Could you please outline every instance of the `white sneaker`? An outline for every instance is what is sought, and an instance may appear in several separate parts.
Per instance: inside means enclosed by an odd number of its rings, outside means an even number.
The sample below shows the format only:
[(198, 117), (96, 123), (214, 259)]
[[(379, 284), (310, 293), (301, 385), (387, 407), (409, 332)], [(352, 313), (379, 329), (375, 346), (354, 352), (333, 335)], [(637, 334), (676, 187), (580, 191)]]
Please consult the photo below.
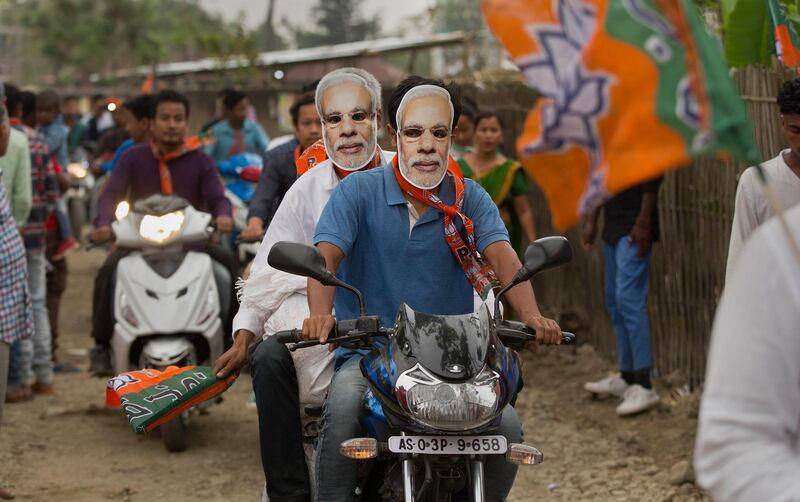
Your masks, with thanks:
[(628, 387), (623, 396), (623, 401), (616, 409), (617, 414), (621, 416), (627, 416), (632, 415), (646, 411), (658, 405), (660, 401), (658, 394), (653, 389), (647, 389), (640, 385), (635, 384)]
[(595, 382), (588, 382), (584, 384), (584, 389), (587, 391), (602, 397), (605, 397), (611, 395), (619, 397), (622, 397), (628, 387), (627, 383), (618, 373)]

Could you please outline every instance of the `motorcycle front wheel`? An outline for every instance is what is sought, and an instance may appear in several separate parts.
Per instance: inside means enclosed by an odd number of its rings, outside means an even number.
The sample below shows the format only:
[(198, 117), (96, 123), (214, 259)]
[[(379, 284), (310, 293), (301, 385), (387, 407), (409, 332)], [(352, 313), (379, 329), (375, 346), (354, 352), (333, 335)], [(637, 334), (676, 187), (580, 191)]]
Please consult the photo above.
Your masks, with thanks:
[(87, 221), (87, 211), (85, 203), (81, 198), (70, 198), (68, 202), (68, 209), (70, 221), (72, 228), (73, 237), (80, 242), (82, 234), (82, 230)]

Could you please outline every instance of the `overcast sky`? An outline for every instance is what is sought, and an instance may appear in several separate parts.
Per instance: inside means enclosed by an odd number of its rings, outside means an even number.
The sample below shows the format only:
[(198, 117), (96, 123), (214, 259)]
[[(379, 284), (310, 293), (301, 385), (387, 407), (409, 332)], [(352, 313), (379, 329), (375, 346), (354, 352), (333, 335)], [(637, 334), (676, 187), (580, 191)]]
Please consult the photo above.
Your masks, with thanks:
[[(399, 33), (389, 33), (392, 29), (397, 27), (410, 16), (422, 13), (434, 0), (363, 0), (363, 5), (368, 15), (372, 15), (378, 12), (382, 13), (381, 24), (384, 34), (389, 35), (403, 35)], [(201, 4), (210, 11), (222, 15), (224, 19), (231, 21), (236, 20), (242, 11), (245, 15), (245, 23), (248, 28), (256, 28), (266, 17), (267, 0), (200, 0)], [(310, 10), (320, 0), (275, 0), (275, 20), (279, 31), (283, 31), (280, 26), (280, 22), (284, 17), (294, 24), (299, 24), (308, 19)]]

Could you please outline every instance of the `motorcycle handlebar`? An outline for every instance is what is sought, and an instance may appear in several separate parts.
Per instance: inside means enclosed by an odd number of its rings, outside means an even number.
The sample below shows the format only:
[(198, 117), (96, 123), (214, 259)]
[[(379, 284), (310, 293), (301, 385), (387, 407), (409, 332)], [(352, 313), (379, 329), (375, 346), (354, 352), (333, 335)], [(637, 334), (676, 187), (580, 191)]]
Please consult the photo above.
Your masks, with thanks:
[(89, 251), (95, 248), (104, 246), (108, 244), (112, 244), (116, 241), (112, 234), (112, 238), (96, 241), (89, 240), (89, 241), (85, 248), (86, 251)]
[[(502, 320), (498, 325), (497, 331), (500, 338), (504, 343), (511, 346), (536, 340), (536, 331), (517, 321)], [(560, 345), (573, 345), (576, 341), (576, 336), (570, 332), (561, 332), (561, 338)]]
[(241, 234), (237, 237), (236, 242), (236, 244), (244, 244), (259, 243), (263, 240), (264, 234), (265, 233), (262, 233), (255, 237), (253, 237), (245, 238), (241, 237)]
[[(367, 318), (370, 328), (358, 325), (359, 320), (338, 321), (329, 337), (327, 343), (342, 344), (363, 342), (373, 336), (390, 334), (391, 330), (380, 328), (375, 318)], [(499, 323), (497, 327), (498, 336), (504, 344), (511, 348), (520, 349), (527, 343), (535, 340), (536, 336), (534, 330), (517, 321), (508, 321), (504, 320)], [(276, 340), (281, 344), (291, 344), (290, 350), (320, 345), (320, 340), (304, 340), (301, 328), (275, 332)], [(560, 345), (574, 345), (577, 337), (571, 332), (562, 332)]]
[(291, 343), (298, 343), (303, 341), (303, 334), (301, 329), (293, 329), (289, 330), (285, 330), (276, 332), (274, 336), (275, 336), (278, 343), (286, 344)]
[[(375, 316), (365, 316), (357, 319), (338, 321), (329, 335), (326, 343), (337, 344), (347, 347), (355, 348), (369, 346), (371, 337), (390, 334), (392, 330), (386, 330), (380, 326), (380, 318)], [(301, 329), (278, 331), (275, 335), (278, 343), (289, 344), (289, 350), (293, 351), (297, 349), (320, 345), (320, 340), (304, 340)]]

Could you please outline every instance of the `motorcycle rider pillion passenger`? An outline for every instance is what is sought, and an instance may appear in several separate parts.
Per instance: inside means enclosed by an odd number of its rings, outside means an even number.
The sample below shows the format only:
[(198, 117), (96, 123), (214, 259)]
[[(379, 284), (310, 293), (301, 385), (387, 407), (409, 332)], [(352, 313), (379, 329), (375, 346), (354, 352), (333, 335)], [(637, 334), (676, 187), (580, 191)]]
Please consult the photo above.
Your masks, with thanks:
[[(380, 316), (384, 326), (392, 326), (398, 306), (404, 303), (416, 311), (440, 315), (468, 314), (474, 311), (474, 290), (485, 297), (493, 286), (508, 284), (521, 267), (495, 203), (481, 186), (448, 171), (449, 146), (461, 109), (459, 88), (439, 81), (412, 76), (400, 83), (391, 98), (389, 116), (398, 147), (397, 157), (382, 167), (349, 176), (339, 184), (321, 214), (313, 241), (326, 260), (327, 269), (362, 293), (368, 314)], [(359, 414), (368, 385), (358, 365), (362, 354), (341, 348), (336, 351), (336, 369), (323, 412), (323, 425), (319, 440), (316, 479), (319, 500), (351, 500), (357, 483), (358, 462), (340, 457), (339, 446), (345, 440), (362, 435)], [(308, 279), (309, 318), (303, 324), (303, 337), (325, 341), (336, 323), (331, 313), (334, 305), (337, 319), (355, 319), (360, 315), (356, 300), (347, 293)], [(512, 288), (506, 297), (525, 324), (537, 332), (537, 343), (558, 344), (561, 336), (557, 322), (541, 316), (530, 281)], [(504, 500), (512, 487), (517, 468), (498, 455), (486, 461), (485, 475), (487, 500)], [(512, 407), (508, 406), (497, 431), (513, 443), (521, 438), (521, 425)]]
[[(188, 149), (185, 144), (189, 105), (187, 98), (176, 91), (164, 90), (152, 97), (151, 126), (152, 139), (150, 143), (133, 146), (121, 156), (99, 199), (98, 212), (90, 239), (95, 242), (108, 241), (112, 236), (111, 226), (117, 202), (126, 198), (132, 207), (136, 201), (157, 193), (173, 194), (182, 197), (197, 209), (211, 213), (219, 232), (229, 232), (233, 226), (231, 205), (227, 199), (213, 159), (198, 149)], [(109, 345), (113, 332), (112, 301), (113, 275), (118, 263), (127, 253), (126, 249), (118, 248), (111, 251), (96, 276), (93, 297), (92, 334), (96, 346), (92, 349), (90, 371), (99, 376), (112, 376)], [(232, 286), (238, 276), (238, 264), (233, 254), (211, 243), (205, 245), (204, 251), (229, 271)], [(230, 320), (237, 306), (235, 294), (231, 291), (230, 317), (225, 320), (224, 332), (230, 333)]]
[(262, 339), (253, 352), (250, 363), (258, 412), (261, 453), (269, 500), (273, 502), (310, 502), (312, 493), (304, 453), (300, 405), (321, 404), (327, 391), (333, 371), (333, 355), (323, 346), (291, 353), (272, 336), (278, 330), (298, 327), (308, 314), (305, 278), (277, 270), (268, 264), (267, 257), (273, 245), (281, 241), (300, 242), (311, 246), (318, 219), (330, 196), (344, 178), (389, 162), (395, 154), (382, 150), (377, 143), (377, 132), (381, 119), (381, 84), (368, 72), (359, 68), (340, 68), (325, 75), (318, 84), (314, 98), (315, 112), (321, 119), (324, 148), (327, 158), (297, 179), (287, 191), (271, 221), (241, 292), (241, 307), (233, 322), (234, 346), (213, 365), (217, 376), (222, 378), (247, 363), (249, 348), (254, 340)]

